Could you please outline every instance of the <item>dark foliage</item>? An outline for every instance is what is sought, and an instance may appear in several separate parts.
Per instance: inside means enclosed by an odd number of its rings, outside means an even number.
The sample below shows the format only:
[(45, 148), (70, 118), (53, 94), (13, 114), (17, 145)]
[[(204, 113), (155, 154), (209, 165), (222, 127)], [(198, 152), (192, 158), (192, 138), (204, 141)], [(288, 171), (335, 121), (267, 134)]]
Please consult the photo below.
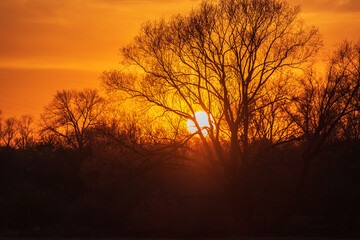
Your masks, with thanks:
[[(39, 145), (27, 150), (4, 148), (0, 150), (1, 177), (0, 188), (0, 231), (3, 236), (168, 236), (192, 237), (197, 236), (231, 236), (244, 233), (241, 224), (237, 223), (229, 205), (229, 200), (210, 171), (200, 169), (201, 165), (175, 168), (172, 161), (180, 161), (172, 155), (173, 159), (164, 161), (155, 156), (146, 156), (146, 161), (162, 163), (145, 166), (139, 164), (145, 157), (115, 145), (106, 149), (100, 145), (92, 149), (91, 154), (82, 154), (70, 149), (58, 149), (49, 145)], [(259, 162), (251, 168), (251, 176), (256, 179), (253, 193), (254, 223), (251, 234), (258, 235), (264, 234), (350, 236), (357, 234), (360, 224), (360, 208), (357, 204), (360, 200), (360, 164), (359, 160), (360, 148), (358, 141), (332, 143), (315, 159), (293, 215), (285, 224), (281, 224), (281, 219), (287, 199), (296, 180), (295, 177), (301, 166), (301, 146), (289, 146), (267, 152)]]
[[(298, 17), (300, 8), (290, 6), (283, 0), (225, 0), (221, 1), (204, 1), (200, 8), (185, 16), (178, 15), (170, 20), (144, 24), (140, 33), (133, 43), (122, 49), (123, 62), (140, 68), (133, 73), (123, 72), (105, 72), (102, 80), (108, 94), (106, 99), (96, 90), (58, 91), (41, 116), (40, 133), (36, 138), (32, 117), (26, 116), (19, 120), (12, 118), (0, 122), (0, 236), (69, 236), (92, 237), (128, 236), (157, 237), (227, 237), (251, 235), (264, 236), (360, 236), (360, 141), (359, 119), (360, 109), (360, 42), (344, 42), (330, 58), (326, 72), (319, 77), (306, 66), (321, 46), (321, 39), (316, 28), (307, 28)], [(196, 113), (203, 110), (210, 124), (202, 127)], [(193, 122), (198, 132), (189, 133), (184, 125), (189, 120)], [(294, 74), (293, 68), (301, 68), (305, 72)]]

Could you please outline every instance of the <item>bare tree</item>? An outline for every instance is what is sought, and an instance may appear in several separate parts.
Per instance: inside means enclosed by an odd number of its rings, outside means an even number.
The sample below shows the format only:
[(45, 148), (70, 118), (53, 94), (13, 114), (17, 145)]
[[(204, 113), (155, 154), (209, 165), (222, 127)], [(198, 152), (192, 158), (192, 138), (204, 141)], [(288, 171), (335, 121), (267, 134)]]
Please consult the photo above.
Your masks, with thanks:
[(45, 112), (41, 115), (42, 125), (42, 131), (57, 135), (67, 142), (70, 146), (81, 150), (85, 147), (89, 140), (89, 134), (91, 129), (97, 122), (105, 107), (105, 100), (100, 96), (96, 90), (85, 89), (81, 91), (74, 90), (68, 91), (65, 90), (57, 92), (52, 101), (45, 109)]
[[(215, 2), (204, 1), (199, 8), (184, 16), (178, 15), (168, 21), (148, 22), (143, 25), (140, 33), (130, 45), (121, 49), (124, 65), (135, 67), (136, 74), (120, 72), (108, 72), (104, 74), (104, 82), (108, 89), (124, 91), (128, 96), (136, 98), (162, 109), (162, 114), (176, 115), (185, 120), (193, 120), (210, 159), (220, 162), (225, 170), (225, 176), (231, 176), (230, 185), (239, 181), (238, 177), (247, 175), (251, 171), (243, 171), (251, 161), (249, 150), (252, 118), (256, 112), (281, 100), (273, 97), (270, 101), (260, 101), (267, 96), (267, 87), (276, 81), (280, 77), (285, 77), (292, 69), (301, 68), (317, 51), (322, 44), (317, 28), (307, 28), (299, 17), (300, 7), (290, 7), (284, 0), (223, 0)], [(195, 111), (206, 111), (210, 122), (213, 116), (215, 124), (208, 127), (208, 138), (203, 134), (201, 127), (195, 118)]]
[(351, 140), (351, 141), (360, 139), (360, 110), (358, 107), (357, 110), (353, 112), (348, 114), (344, 120), (342, 122), (340, 133), (342, 138), (343, 137), (346, 140)]
[(29, 146), (30, 142), (33, 137), (32, 135), (34, 132), (34, 118), (30, 115), (23, 115), (18, 121), (18, 128), (19, 136), (18, 143), (19, 147), (24, 149), (25, 148)]
[[(133, 43), (121, 50), (125, 65), (134, 65), (141, 70), (143, 74), (132, 75), (119, 72), (105, 73), (104, 82), (111, 89), (118, 89), (161, 108), (166, 111), (186, 119), (191, 119), (199, 130), (199, 135), (210, 153), (213, 149), (218, 159), (224, 160), (224, 150), (220, 144), (222, 137), (230, 142), (231, 161), (236, 165), (241, 161), (244, 163), (249, 161), (248, 151), (251, 116), (255, 104), (267, 94), (265, 86), (290, 69), (301, 67), (317, 50), (321, 43), (317, 29), (305, 27), (298, 16), (300, 8), (288, 6), (284, 1), (252, 0), (228, 0), (215, 3), (205, 2), (188, 16), (176, 16), (168, 22), (163, 21), (144, 24), (140, 33)], [(209, 138), (205, 138), (194, 116), (197, 110), (205, 111), (215, 119), (215, 126), (209, 128)], [(259, 110), (265, 106), (256, 106)]]
[(285, 110), (289, 102), (292, 91), (289, 90), (290, 86), (294, 85), (287, 79), (278, 78), (276, 83), (271, 86), (266, 86), (266, 95), (262, 96), (255, 104), (255, 108), (251, 113), (252, 122), (250, 124), (250, 132), (251, 142), (255, 142), (257, 141), (270, 143), (270, 146), (276, 147), (275, 146), (286, 143), (293, 140), (296, 133), (293, 120), (288, 115)]
[(358, 109), (358, 105), (356, 100), (359, 95), (360, 81), (360, 41), (356, 43), (344, 41), (329, 61), (327, 72), (324, 78), (320, 78), (313, 74), (309, 74), (306, 78), (301, 80), (301, 87), (298, 88), (297, 95), (293, 99), (293, 104), (288, 106), (287, 111), (298, 128), (298, 137), (303, 143), (302, 164), (301, 171), (295, 186), (294, 193), (290, 202), (290, 208), (294, 207), (297, 197), (304, 185), (311, 164), (313, 160), (322, 149), (325, 143), (329, 141), (331, 136), (335, 135), (337, 128), (341, 127), (341, 122), (346, 120), (351, 115), (357, 114)]
[(16, 118), (12, 117), (7, 119), (1, 124), (0, 122), (0, 138), (5, 146), (8, 148), (13, 147), (15, 147), (16, 143), (15, 142), (16, 136), (18, 132), (18, 126)]

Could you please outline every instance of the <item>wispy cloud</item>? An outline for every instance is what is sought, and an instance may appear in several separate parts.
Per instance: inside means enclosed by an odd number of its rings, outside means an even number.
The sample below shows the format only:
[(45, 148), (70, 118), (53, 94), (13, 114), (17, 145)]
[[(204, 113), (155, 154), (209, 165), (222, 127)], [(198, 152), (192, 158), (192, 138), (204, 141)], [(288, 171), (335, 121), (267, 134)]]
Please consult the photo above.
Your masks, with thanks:
[[(179, 0), (92, 0), (92, 1), (100, 3), (118, 4), (131, 4), (148, 3), (153, 3), (157, 4), (166, 3), (172, 3), (179, 2)], [(202, 0), (200, 0), (191, 0), (189, 1), (198, 2)]]
[[(142, 22), (148, 20), (157, 19), (161, 17), (183, 12), (189, 10), (201, 0), (60, 0), (0, 0), (0, 27), (2, 34), (0, 41), (0, 66), (14, 66), (18, 64), (23, 67), (43, 64), (53, 66), (74, 65), (92, 69), (96, 64), (100, 70), (107, 65), (116, 65), (118, 61), (117, 49), (132, 40)], [(310, 24), (318, 25), (326, 37), (336, 40), (340, 37), (333, 32), (341, 30), (341, 37), (355, 35), (357, 29), (355, 25), (360, 22), (355, 19), (349, 19), (349, 15), (353, 18), (360, 17), (355, 14), (360, 13), (360, 0), (287, 0), (291, 3), (302, 5), (304, 12), (314, 14), (306, 21)], [(349, 30), (352, 26), (353, 31)]]
[(12, 0), (0, 1), (0, 27), (2, 34), (0, 41), (0, 66), (13, 66), (17, 64), (24, 67), (24, 62), (27, 67), (41, 64), (64, 67), (64, 65), (81, 66), (87, 68), (91, 68), (98, 63), (98, 70), (107, 65), (113, 66), (117, 64), (118, 60), (117, 50), (132, 39), (144, 21), (170, 15), (174, 13), (189, 10), (192, 6), (193, 0), (161, 0), (157, 1), (151, 0), (64, 0)]
[(360, 0), (289, 0), (289, 2), (301, 5), (305, 11), (314, 11), (321, 12), (325, 11), (340, 12), (359, 12), (360, 10)]

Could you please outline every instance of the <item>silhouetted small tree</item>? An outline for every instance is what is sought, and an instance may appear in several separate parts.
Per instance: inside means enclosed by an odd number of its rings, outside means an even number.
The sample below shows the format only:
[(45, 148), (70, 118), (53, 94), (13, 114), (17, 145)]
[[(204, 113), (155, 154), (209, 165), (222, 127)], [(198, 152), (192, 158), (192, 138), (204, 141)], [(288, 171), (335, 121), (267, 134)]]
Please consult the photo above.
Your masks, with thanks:
[(81, 91), (75, 90), (66, 91), (66, 90), (57, 92), (52, 101), (45, 109), (45, 110), (41, 117), (42, 132), (45, 133), (54, 134), (64, 140), (69, 146), (82, 150), (89, 143), (89, 136), (91, 128), (95, 126), (101, 115), (105, 109), (105, 99), (101, 97), (96, 90), (86, 89)]
[(12, 118), (8, 118), (1, 124), (0, 122), (0, 138), (5, 146), (8, 148), (17, 146), (15, 141), (18, 133), (18, 122), (15, 117), (10, 117)]
[(24, 149), (29, 146), (29, 145), (33, 139), (34, 136), (33, 135), (35, 130), (34, 127), (34, 118), (30, 115), (23, 115), (18, 121), (18, 136), (19, 134), (18, 141), (18, 146), (23, 149)]

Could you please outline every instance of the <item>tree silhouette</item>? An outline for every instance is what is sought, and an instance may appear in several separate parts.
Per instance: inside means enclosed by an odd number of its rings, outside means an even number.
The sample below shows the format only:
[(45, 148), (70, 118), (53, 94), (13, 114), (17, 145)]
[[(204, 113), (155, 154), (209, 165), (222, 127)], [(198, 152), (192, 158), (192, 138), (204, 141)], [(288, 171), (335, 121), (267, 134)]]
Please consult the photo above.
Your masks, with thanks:
[[(108, 72), (104, 73), (104, 83), (110, 89), (116, 89), (145, 102), (162, 109), (163, 114), (176, 115), (184, 120), (189, 119), (193, 121), (210, 158), (221, 163), (227, 176), (230, 176), (230, 189), (236, 188), (240, 175), (243, 179), (250, 171), (245, 169), (251, 162), (252, 157), (249, 152), (253, 118), (260, 111), (283, 99), (281, 94), (265, 102), (268, 93), (266, 88), (272, 85), (281, 77), (285, 77), (293, 69), (302, 67), (317, 51), (321, 44), (318, 29), (306, 27), (299, 17), (300, 7), (290, 7), (286, 2), (279, 0), (272, 1), (264, 0), (226, 0), (215, 2), (203, 2), (200, 7), (186, 16), (177, 15), (168, 21), (148, 22), (144, 24), (139, 34), (131, 44), (121, 49), (124, 66), (134, 66), (136, 73)], [(198, 110), (204, 111), (215, 120), (215, 125), (208, 128), (208, 138), (201, 132), (201, 128), (194, 116)], [(242, 195), (252, 195), (248, 192)]]
[(327, 72), (325, 79), (318, 79), (314, 76), (310, 75), (302, 82), (303, 86), (303, 91), (299, 91), (299, 95), (294, 98), (294, 102), (295, 108), (291, 108), (295, 111), (288, 111), (298, 126), (302, 136), (306, 142), (304, 157), (305, 162), (310, 161), (318, 152), (331, 135), (335, 131), (339, 124), (348, 114), (353, 113), (359, 109), (355, 101), (359, 95), (360, 81), (360, 43), (344, 42), (334, 54), (330, 60)]
[(53, 134), (61, 138), (72, 147), (82, 150), (89, 141), (89, 132), (95, 124), (105, 109), (105, 100), (100, 96), (96, 90), (87, 89), (80, 91), (75, 90), (67, 91), (65, 90), (57, 92), (52, 101), (45, 109), (44, 113), (41, 115), (42, 125), (42, 132)]
[(7, 118), (1, 125), (1, 121), (0, 124), (0, 138), (5, 146), (8, 148), (13, 147), (15, 147), (16, 143), (15, 142), (16, 136), (18, 132), (18, 123), (16, 119), (17, 118), (12, 117), (11, 118)]
[(34, 118), (30, 115), (23, 115), (18, 121), (18, 126), (19, 138), (18, 143), (19, 147), (24, 149), (24, 148), (28, 147), (33, 136), (32, 135), (34, 132)]
[(296, 183), (294, 194), (290, 203), (290, 208), (293, 208), (297, 197), (304, 186), (306, 178), (313, 160), (319, 153), (322, 149), (325, 143), (329, 141), (332, 136), (337, 137), (336, 132), (341, 126), (341, 122), (348, 120), (348, 118), (357, 114), (358, 109), (357, 99), (360, 92), (360, 41), (356, 43), (344, 41), (329, 60), (327, 72), (324, 78), (319, 78), (314, 74), (310, 74), (301, 81), (301, 85), (298, 89), (297, 94), (293, 99), (293, 104), (288, 107), (287, 111), (295, 123), (298, 127), (298, 135), (303, 142), (302, 165), (299, 177)]
[[(176, 16), (168, 22), (162, 21), (144, 24), (141, 32), (131, 44), (121, 50), (125, 64), (137, 66), (143, 74), (132, 75), (119, 72), (111, 72), (105, 73), (104, 82), (110, 88), (120, 89), (130, 95), (147, 101), (162, 108), (164, 112), (170, 112), (184, 118), (193, 120), (205, 145), (212, 144), (219, 159), (224, 160), (223, 150), (220, 143), (222, 133), (227, 132), (231, 143), (231, 159), (236, 162), (241, 161), (248, 162), (249, 129), (252, 113), (266, 106), (258, 106), (254, 110), (254, 105), (267, 94), (264, 89), (271, 81), (275, 81), (279, 74), (291, 68), (301, 67), (317, 50), (321, 43), (317, 29), (313, 28), (309, 29), (304, 26), (298, 16), (299, 8), (289, 7), (286, 2), (258, 0), (256, 1), (230, 0), (217, 3), (202, 3), (201, 7), (193, 12), (188, 16)], [(202, 110), (213, 116), (216, 123), (214, 128), (209, 128), (209, 140), (204, 137), (194, 116), (197, 110)]]

